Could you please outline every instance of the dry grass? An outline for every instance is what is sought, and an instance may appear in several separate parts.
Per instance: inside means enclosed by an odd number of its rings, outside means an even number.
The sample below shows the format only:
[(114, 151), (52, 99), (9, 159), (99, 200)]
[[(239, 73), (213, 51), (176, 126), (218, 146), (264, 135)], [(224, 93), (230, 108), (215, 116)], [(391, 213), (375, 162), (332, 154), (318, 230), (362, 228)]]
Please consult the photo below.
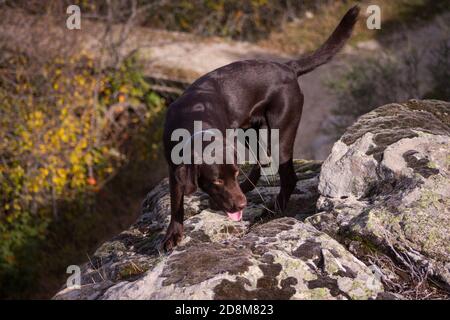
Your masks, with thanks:
[[(385, 235), (383, 244), (374, 245), (370, 240), (361, 239), (354, 241), (347, 238), (341, 238), (339, 242), (345, 244), (349, 251), (368, 266), (374, 267), (379, 272), (380, 280), (384, 286), (385, 292), (393, 294), (402, 299), (411, 300), (442, 300), (449, 299), (450, 293), (446, 287), (437, 277), (433, 275), (431, 265), (425, 263), (419, 264), (411, 259), (405, 251), (401, 250), (391, 243), (388, 235)], [(411, 248), (408, 248), (409, 251), (415, 251)]]
[[(396, 257), (393, 259), (387, 255), (379, 253), (365, 256), (362, 260), (368, 265), (376, 265), (384, 273), (381, 279), (386, 291), (400, 295), (404, 298), (410, 300), (441, 300), (449, 298), (449, 293), (440, 287), (440, 285), (434, 278), (430, 276), (428, 268), (420, 268), (406, 259), (404, 255), (397, 256), (398, 253), (396, 251)], [(385, 276), (387, 272), (392, 276)]]

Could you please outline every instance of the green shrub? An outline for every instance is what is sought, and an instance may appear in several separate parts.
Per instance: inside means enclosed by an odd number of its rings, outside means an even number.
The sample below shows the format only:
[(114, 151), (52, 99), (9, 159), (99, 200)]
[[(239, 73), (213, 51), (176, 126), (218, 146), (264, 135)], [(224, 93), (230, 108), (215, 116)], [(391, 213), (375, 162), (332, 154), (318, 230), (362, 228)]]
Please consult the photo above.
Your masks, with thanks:
[(309, 0), (305, 1), (294, 1), (278, 0), (274, 1), (264, 0), (180, 0), (165, 1), (147, 11), (147, 24), (154, 27), (191, 32), (204, 35), (215, 35), (231, 37), (235, 39), (256, 40), (267, 36), (272, 29), (279, 28), (283, 21), (294, 18), (306, 10), (313, 8), (317, 8), (324, 4), (332, 2), (328, 0), (314, 1)]
[[(363, 58), (352, 64), (346, 72), (337, 78), (327, 82), (328, 86), (336, 96), (337, 104), (332, 110), (332, 121), (327, 130), (329, 134), (337, 138), (360, 116), (379, 106), (389, 103), (400, 102), (415, 98), (429, 98), (445, 100), (449, 100), (449, 74), (450, 67), (449, 44), (444, 42), (430, 54), (433, 56), (433, 63), (426, 67), (425, 71), (420, 69), (423, 56), (427, 54), (426, 50), (420, 52), (412, 48), (404, 54), (398, 55), (392, 52), (386, 52), (376, 57)], [(432, 80), (431, 91), (425, 93), (423, 88), (425, 73), (429, 73)]]

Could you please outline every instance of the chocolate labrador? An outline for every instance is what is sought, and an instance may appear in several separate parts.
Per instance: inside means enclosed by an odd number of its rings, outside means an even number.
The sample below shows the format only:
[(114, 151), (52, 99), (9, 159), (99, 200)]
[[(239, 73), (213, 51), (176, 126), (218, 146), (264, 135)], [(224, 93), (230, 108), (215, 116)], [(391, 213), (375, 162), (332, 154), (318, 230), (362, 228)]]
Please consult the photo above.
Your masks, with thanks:
[(171, 206), (171, 220), (163, 242), (164, 250), (171, 250), (182, 239), (184, 214), (183, 197), (192, 193), (199, 187), (210, 196), (214, 203), (234, 220), (240, 220), (246, 204), (246, 198), (244, 194), (254, 188), (261, 174), (260, 166), (255, 165), (241, 186), (238, 181), (239, 167), (234, 164), (175, 164), (171, 159), (171, 152), (177, 142), (172, 140), (172, 131), (183, 127), (193, 134), (193, 121), (202, 121), (204, 127), (217, 129), (224, 133), (227, 128), (262, 128), (279, 129), (279, 159), (280, 191), (272, 207), (280, 213), (284, 210), (297, 181), (293, 166), (293, 148), (297, 130), (301, 117), (304, 99), (297, 78), (328, 62), (343, 46), (350, 37), (359, 13), (359, 9), (357, 5), (348, 11), (332, 34), (318, 50), (300, 59), (284, 63), (256, 60), (238, 61), (214, 70), (201, 77), (188, 87), (184, 93), (167, 108), (163, 139), (166, 157), (169, 167), (169, 175)]

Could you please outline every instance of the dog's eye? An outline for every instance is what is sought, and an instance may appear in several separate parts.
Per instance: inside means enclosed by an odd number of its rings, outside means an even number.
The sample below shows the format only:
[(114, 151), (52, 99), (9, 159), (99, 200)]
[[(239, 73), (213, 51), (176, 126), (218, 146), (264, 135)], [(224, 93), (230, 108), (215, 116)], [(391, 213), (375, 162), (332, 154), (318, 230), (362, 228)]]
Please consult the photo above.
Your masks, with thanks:
[(213, 181), (213, 184), (218, 185), (223, 185), (224, 181), (221, 179), (217, 179)]

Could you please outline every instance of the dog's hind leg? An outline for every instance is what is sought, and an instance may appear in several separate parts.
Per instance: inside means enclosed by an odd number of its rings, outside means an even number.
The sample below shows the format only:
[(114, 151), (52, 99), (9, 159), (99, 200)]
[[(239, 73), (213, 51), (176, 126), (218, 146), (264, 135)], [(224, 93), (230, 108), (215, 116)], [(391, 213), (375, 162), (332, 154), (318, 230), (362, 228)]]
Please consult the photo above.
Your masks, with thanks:
[(297, 179), (294, 169), (293, 165), (293, 161), (291, 157), (287, 162), (282, 163), (279, 167), (280, 183), (280, 191), (276, 199), (275, 204), (275, 209), (274, 207), (276, 213), (282, 213), (286, 208), (290, 197), (296, 185)]
[(297, 179), (293, 165), (293, 150), (296, 134), (301, 117), (303, 102), (303, 96), (297, 83), (287, 85), (278, 92), (275, 97), (267, 114), (268, 118), (268, 124), (271, 130), (275, 129), (279, 129), (279, 162), (280, 190), (273, 207), (275, 213), (282, 213), (286, 208), (290, 197), (296, 185)]

